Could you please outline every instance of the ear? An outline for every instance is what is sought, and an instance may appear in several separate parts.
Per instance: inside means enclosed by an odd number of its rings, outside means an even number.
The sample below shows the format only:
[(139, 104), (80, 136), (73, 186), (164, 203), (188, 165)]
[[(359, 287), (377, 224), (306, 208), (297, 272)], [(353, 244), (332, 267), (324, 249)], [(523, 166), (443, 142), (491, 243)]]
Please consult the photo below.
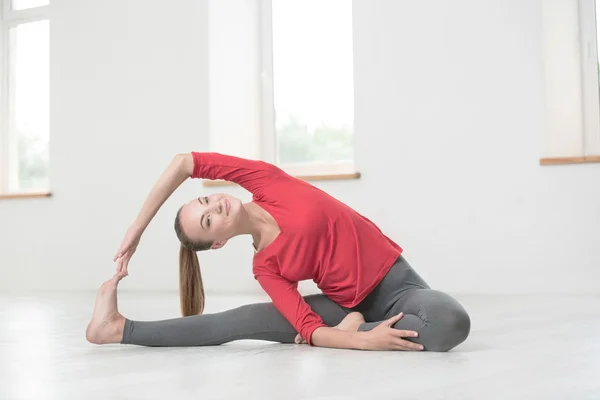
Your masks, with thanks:
[(216, 242), (215, 241), (211, 247), (211, 249), (218, 249), (223, 247), (227, 243), (227, 239), (224, 240)]

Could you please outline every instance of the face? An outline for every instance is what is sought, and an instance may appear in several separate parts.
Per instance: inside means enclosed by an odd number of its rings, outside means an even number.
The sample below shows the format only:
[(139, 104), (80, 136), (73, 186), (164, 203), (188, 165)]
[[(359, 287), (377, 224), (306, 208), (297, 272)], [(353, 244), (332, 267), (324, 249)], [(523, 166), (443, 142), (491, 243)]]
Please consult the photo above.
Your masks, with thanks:
[(218, 248), (223, 246), (227, 240), (235, 235), (235, 229), (238, 225), (240, 220), (242, 208), (242, 202), (238, 199), (232, 196), (224, 194), (215, 194), (208, 196), (204, 196), (192, 200), (183, 207), (180, 214), (182, 228), (185, 234), (194, 242), (214, 242), (213, 248)]

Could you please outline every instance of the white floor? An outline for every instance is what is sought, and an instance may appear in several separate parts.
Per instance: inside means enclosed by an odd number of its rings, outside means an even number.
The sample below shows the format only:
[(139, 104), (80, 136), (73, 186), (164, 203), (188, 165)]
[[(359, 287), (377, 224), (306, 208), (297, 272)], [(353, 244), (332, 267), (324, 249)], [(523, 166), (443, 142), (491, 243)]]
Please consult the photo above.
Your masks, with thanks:
[[(221, 346), (201, 348), (148, 348), (122, 345), (94, 346), (85, 341), (84, 332), (93, 307), (94, 294), (44, 294), (18, 295), (0, 294), (0, 399), (202, 399), (428, 399), (600, 399), (600, 296), (457, 296), (471, 314), (472, 334), (465, 343), (448, 353), (367, 352), (313, 348), (303, 345), (284, 345), (253, 341), (241, 341)], [(120, 312), (133, 319), (158, 319), (177, 316), (178, 304), (176, 294), (119, 294)], [(257, 299), (245, 297), (226, 297), (210, 296), (207, 313), (229, 308)]]

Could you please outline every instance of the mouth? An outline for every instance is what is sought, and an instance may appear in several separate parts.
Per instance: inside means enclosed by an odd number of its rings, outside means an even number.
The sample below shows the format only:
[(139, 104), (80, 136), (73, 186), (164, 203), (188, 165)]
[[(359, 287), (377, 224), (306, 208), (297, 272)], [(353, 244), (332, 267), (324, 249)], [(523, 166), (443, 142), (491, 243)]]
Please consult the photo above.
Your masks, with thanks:
[(226, 199), (224, 200), (225, 204), (226, 212), (227, 216), (229, 216), (230, 210), (230, 202)]

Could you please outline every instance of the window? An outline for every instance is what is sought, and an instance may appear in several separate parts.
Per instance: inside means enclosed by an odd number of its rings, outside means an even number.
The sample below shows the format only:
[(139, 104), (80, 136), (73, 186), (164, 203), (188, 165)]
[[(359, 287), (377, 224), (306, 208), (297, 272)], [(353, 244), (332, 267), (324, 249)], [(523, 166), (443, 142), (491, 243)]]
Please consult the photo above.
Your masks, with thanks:
[(268, 111), (263, 120), (263, 132), (270, 132), (270, 140), (266, 141), (266, 146), (272, 146), (270, 153), (275, 162), (285, 169), (299, 173), (353, 172), (354, 114), (352, 2), (347, 0), (271, 0), (263, 7), (262, 48), (263, 100), (263, 109), (273, 110), (272, 118)]
[(1, 105), (0, 146), (0, 193), (48, 192), (49, 188), (49, 37), (48, 0), (4, 0), (2, 6), (0, 58), (2, 67), (0, 74)]
[(263, 3), (261, 26), (262, 106), (263, 114), (261, 131), (265, 133), (263, 154), (289, 172), (300, 174), (343, 173), (353, 172), (354, 144), (353, 34), (352, 29), (352, 2), (347, 0), (270, 0)]
[(598, 31), (597, 26), (600, 21), (596, 0), (547, 0), (543, 4), (546, 114), (546, 122), (543, 164), (557, 164), (579, 162), (600, 162), (600, 109)]
[(347, 0), (234, 0), (225, 2), (221, 0), (209, 0), (208, 36), (209, 40), (209, 150), (270, 162), (297, 176), (314, 176), (332, 175), (348, 178), (358, 177), (354, 168), (354, 108), (352, 2)]

